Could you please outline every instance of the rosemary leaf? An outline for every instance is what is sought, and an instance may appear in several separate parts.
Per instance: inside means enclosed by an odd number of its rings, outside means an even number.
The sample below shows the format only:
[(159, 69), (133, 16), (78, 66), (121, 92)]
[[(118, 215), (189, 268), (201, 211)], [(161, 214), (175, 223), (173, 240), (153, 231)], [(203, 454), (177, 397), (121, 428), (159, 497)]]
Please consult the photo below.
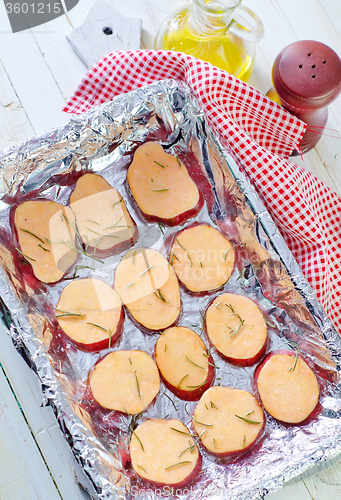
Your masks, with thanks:
[(171, 427), (169, 428), (179, 433), (187, 435), (192, 437), (196, 437), (197, 436), (191, 433), (187, 432)]
[(139, 399), (141, 399), (141, 395), (140, 390), (138, 378), (136, 374), (136, 371), (138, 370), (134, 370), (135, 379), (136, 381), (137, 389), (139, 397)]
[(146, 273), (151, 269), (154, 267), (153, 263), (150, 267), (141, 273), (140, 272), (140, 276), (144, 275)]
[(98, 328), (104, 331), (107, 331), (107, 329), (97, 324), (90, 322), (85, 323), (88, 324)]
[(135, 436), (139, 442), (141, 446), (142, 450), (143, 451), (144, 451), (144, 447), (141, 440), (140, 439), (137, 434), (133, 429), (132, 432)]
[(209, 427), (213, 427), (213, 424), (211, 424), (203, 423), (198, 421), (193, 417), (192, 416), (193, 421), (197, 423), (198, 424)]
[(173, 400), (165, 393), (163, 394), (170, 400), (174, 407), (177, 412), (178, 410)]
[(164, 192), (169, 191), (169, 188), (164, 188), (166, 189), (153, 189), (152, 192)]
[(148, 474), (145, 468), (138, 464), (137, 463), (137, 467), (138, 467), (143, 470), (146, 474)]
[(42, 243), (45, 243), (43, 239), (42, 239), (38, 236), (31, 232), (25, 229), (20, 228), (18, 228), (22, 231), (32, 236), (38, 240)]
[(188, 376), (190, 375), (188, 374), (187, 374), (183, 377), (182, 378), (179, 383), (178, 386), (179, 389), (180, 387), (180, 386), (184, 379)]
[(166, 300), (163, 296), (160, 290), (160, 288), (157, 288), (157, 292), (155, 291), (153, 292), (159, 300), (160, 300), (168, 304), (170, 303), (167, 301)]
[(251, 420), (247, 418), (237, 415), (234, 415), (238, 418), (250, 424), (257, 425), (261, 424), (261, 422)]
[(229, 247), (226, 251), (224, 255), (224, 260), (226, 263), (226, 258), (229, 251), (230, 251), (231, 247)]
[(203, 387), (207, 382), (207, 381), (206, 379), (203, 383), (196, 386), (187, 386), (187, 387), (192, 389), (192, 392), (197, 389)]
[(168, 470), (177, 466), (178, 466), (189, 463), (189, 464), (193, 463), (190, 461), (181, 461), (183, 462), (179, 462), (170, 466), (166, 467), (165, 470)]
[(46, 247), (43, 247), (39, 242), (38, 247), (39, 247), (45, 251), (46, 252), (50, 252), (50, 250), (45, 248)]
[(203, 370), (205, 370), (205, 368), (200, 366), (200, 365), (197, 364), (185, 355), (185, 358), (191, 363), (195, 366)]
[(188, 250), (179, 242), (178, 238), (175, 238), (176, 242), (178, 243), (180, 247), (186, 251)]
[(297, 350), (295, 357), (295, 359), (293, 367), (289, 368), (289, 371), (294, 372), (294, 371), (296, 368), (298, 360), (298, 352)]
[(29, 260), (32, 261), (36, 262), (36, 259), (33, 258), (28, 256), (21, 251), (17, 248), (16, 249), (24, 258)]
[(165, 166), (154, 160), (154, 164), (155, 163), (163, 168), (167, 168)]

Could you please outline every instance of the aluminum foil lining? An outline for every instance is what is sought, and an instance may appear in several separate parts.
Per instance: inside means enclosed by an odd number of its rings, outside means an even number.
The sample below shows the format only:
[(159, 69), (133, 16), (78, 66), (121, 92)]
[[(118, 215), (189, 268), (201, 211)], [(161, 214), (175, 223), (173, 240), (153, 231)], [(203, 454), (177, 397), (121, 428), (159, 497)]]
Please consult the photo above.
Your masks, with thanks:
[[(17, 348), (27, 359), (40, 378), (44, 390), (45, 404), (53, 406), (60, 426), (93, 488), (92, 495), (100, 499), (153, 499), (166, 498), (191, 499), (253, 499), (274, 491), (291, 479), (330, 463), (341, 452), (340, 340), (256, 192), (226, 144), (221, 144), (208, 127), (203, 113), (185, 85), (168, 80), (116, 97), (113, 101), (75, 118), (66, 124), (1, 153), (0, 209), (1, 305), (3, 317)], [(111, 350), (138, 348), (152, 355), (158, 334), (142, 333), (127, 316), (121, 343), (96, 354), (79, 351), (69, 340), (61, 345), (56, 342), (50, 312), (57, 304), (60, 293), (75, 275), (75, 267), (59, 282), (53, 285), (31, 283), (25, 276), (25, 268), (16, 251), (10, 219), (11, 206), (23, 200), (41, 197), (67, 204), (77, 177), (86, 171), (98, 172), (123, 195), (129, 211), (139, 227), (140, 236), (135, 245), (155, 248), (166, 254), (164, 241), (181, 228), (171, 228), (142, 220), (127, 188), (126, 171), (136, 148), (147, 140), (158, 141), (167, 151), (180, 156), (189, 171), (199, 163), (198, 183), (206, 194), (206, 204), (195, 220), (208, 223), (219, 228), (233, 242), (237, 257), (235, 271), (222, 290), (244, 294), (257, 302), (269, 321), (270, 349), (297, 349), (315, 363), (322, 391), (320, 415), (304, 426), (286, 426), (267, 416), (264, 438), (249, 454), (233, 460), (214, 458), (200, 445), (203, 462), (202, 470), (196, 481), (182, 490), (152, 487), (139, 478), (130, 467), (128, 449), (131, 428), (149, 418), (178, 418), (188, 426), (196, 402), (184, 403), (163, 386), (155, 402), (138, 419), (97, 408), (87, 396), (87, 377), (96, 360)], [(253, 391), (252, 380), (255, 367), (242, 368), (230, 365), (213, 352), (217, 370), (215, 384)], [(179, 323), (203, 334), (202, 313), (216, 294), (197, 297), (181, 290), (182, 312)], [(78, 257), (76, 273), (79, 277), (94, 276), (112, 284), (114, 270), (121, 258), (121, 254), (108, 257), (101, 263), (83, 255)]]

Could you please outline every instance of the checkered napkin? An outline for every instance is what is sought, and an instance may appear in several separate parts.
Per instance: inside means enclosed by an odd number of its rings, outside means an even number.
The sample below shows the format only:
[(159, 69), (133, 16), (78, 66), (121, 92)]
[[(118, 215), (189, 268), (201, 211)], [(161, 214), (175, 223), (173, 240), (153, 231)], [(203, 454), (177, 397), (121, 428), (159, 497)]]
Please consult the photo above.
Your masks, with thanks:
[(312, 174), (286, 160), (294, 148), (299, 149), (299, 144), (305, 130), (305, 125), (257, 91), (229, 74), (195, 58), (181, 53), (166, 51), (140, 50), (110, 53), (90, 69), (76, 91), (63, 110), (72, 113), (81, 113), (96, 105), (109, 101), (117, 94), (127, 92), (155, 81), (169, 78), (186, 82), (202, 106), (209, 124), (226, 148), (233, 151), (253, 181), (267, 208), (310, 284), (315, 290), (319, 301), (341, 334), (341, 198)]

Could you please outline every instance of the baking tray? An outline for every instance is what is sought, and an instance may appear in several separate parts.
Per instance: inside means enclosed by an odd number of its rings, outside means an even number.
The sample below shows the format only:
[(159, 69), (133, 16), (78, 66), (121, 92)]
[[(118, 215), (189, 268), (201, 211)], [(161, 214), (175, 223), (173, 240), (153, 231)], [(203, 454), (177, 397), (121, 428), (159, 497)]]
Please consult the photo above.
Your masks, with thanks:
[[(145, 499), (156, 498), (203, 499), (214, 498), (253, 499), (276, 490), (286, 482), (330, 464), (341, 451), (340, 357), (341, 347), (339, 336), (321, 307), (270, 216), (232, 151), (214, 135), (207, 125), (204, 115), (187, 86), (167, 79), (117, 97), (111, 101), (71, 120), (66, 124), (5, 151), (0, 156), (0, 247), (1, 267), (0, 286), (2, 315), (15, 346), (37, 374), (42, 384), (45, 404), (53, 407), (60, 426), (82, 468), (90, 481), (93, 496), (101, 499), (132, 498)], [(128, 446), (131, 429), (146, 418), (161, 417), (178, 418), (188, 425), (196, 402), (185, 403), (177, 398), (163, 385), (154, 405), (147, 409), (138, 419), (98, 409), (88, 397), (86, 381), (90, 370), (99, 357), (112, 350), (139, 348), (152, 355), (157, 335), (140, 331), (127, 316), (121, 343), (99, 353), (85, 353), (76, 349), (70, 341), (58, 342), (54, 330), (52, 309), (56, 306), (60, 292), (76, 274), (80, 277), (94, 276), (113, 284), (113, 272), (123, 254), (112, 255), (101, 263), (81, 254), (76, 264), (62, 280), (54, 285), (37, 283), (28, 264), (16, 250), (11, 223), (11, 207), (23, 200), (42, 197), (66, 204), (79, 176), (88, 171), (100, 174), (123, 195), (128, 208), (139, 228), (139, 238), (134, 247), (152, 247), (166, 254), (165, 242), (178, 231), (194, 222), (189, 221), (180, 227), (169, 228), (161, 224), (147, 222), (140, 217), (126, 183), (126, 172), (136, 148), (147, 140), (160, 142), (167, 151), (178, 155), (205, 194), (206, 204), (194, 220), (211, 224), (221, 230), (234, 245), (237, 259), (233, 275), (222, 290), (245, 295), (256, 301), (269, 323), (270, 349), (296, 349), (315, 364), (322, 391), (319, 416), (303, 426), (290, 426), (279, 423), (268, 415), (263, 439), (251, 452), (236, 459), (220, 459), (213, 457), (200, 447), (203, 460), (202, 470), (196, 481), (184, 489), (175, 491), (152, 487), (134, 475), (129, 462)], [(217, 372), (215, 384), (225, 385), (253, 392), (252, 379), (255, 367), (242, 368), (230, 365), (213, 352)], [(181, 289), (182, 307), (180, 323), (203, 335), (202, 316), (208, 303), (221, 291), (203, 297), (191, 294)]]

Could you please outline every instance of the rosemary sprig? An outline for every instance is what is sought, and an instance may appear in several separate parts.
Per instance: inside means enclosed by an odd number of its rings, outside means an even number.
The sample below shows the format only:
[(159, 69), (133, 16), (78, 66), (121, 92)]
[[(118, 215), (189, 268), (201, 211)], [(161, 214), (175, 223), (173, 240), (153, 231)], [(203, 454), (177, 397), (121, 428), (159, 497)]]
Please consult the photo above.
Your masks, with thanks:
[(60, 313), (55, 316), (56, 318), (71, 317), (85, 317), (85, 314), (75, 313), (65, 311), (61, 311), (56, 309), (56, 311)]
[(112, 204), (112, 208), (113, 208), (123, 201), (123, 197), (121, 197), (119, 201), (115, 202)]
[(25, 229), (20, 228), (18, 228), (22, 231), (32, 236), (38, 240), (42, 243), (45, 243), (43, 239), (42, 239), (38, 236), (31, 232)]
[(157, 288), (157, 292), (155, 291), (153, 292), (159, 300), (160, 300), (168, 304), (170, 303), (163, 297), (163, 296), (160, 290), (160, 288)]
[(192, 268), (193, 266), (193, 262), (188, 252), (187, 255), (187, 256), (190, 261), (191, 265)]
[(181, 261), (179, 259), (174, 252), (171, 253), (171, 257), (170, 262), (172, 266), (173, 264), (174, 257), (177, 261)]
[(244, 416), (247, 417), (255, 412), (255, 410), (253, 410), (249, 412)]
[(70, 243), (72, 242), (62, 240), (61, 243), (65, 244), (67, 246), (71, 249), (75, 251), (80, 254), (87, 256), (103, 264), (105, 262), (90, 254), (83, 250), (80, 250)]
[(87, 227), (85, 228), (92, 233), (96, 234), (97, 235), (102, 236), (102, 234)]
[(28, 256), (21, 251), (17, 248), (16, 249), (24, 258), (29, 260), (32, 261), (36, 262), (36, 259), (33, 258)]
[(90, 322), (85, 323), (88, 324), (98, 328), (99, 329), (104, 330), (102, 331), (107, 331), (107, 329), (97, 324)]
[(159, 228), (163, 236), (165, 233), (165, 227), (160, 223), (158, 223)]
[(99, 223), (93, 220), (91, 220), (87, 219), (88, 222), (91, 222), (97, 225), (101, 225)]
[(167, 168), (165, 166), (154, 160), (154, 164), (155, 163), (163, 168)]
[(218, 408), (213, 402), (214, 401), (210, 401), (211, 408), (219, 409)]
[(141, 273), (140, 272), (140, 276), (144, 275), (146, 273), (151, 269), (154, 267), (153, 263), (150, 267)]
[(174, 467), (189, 463), (189, 464), (193, 462), (190, 461), (181, 461), (183, 462), (179, 462), (170, 466), (166, 467), (165, 470), (168, 470), (174, 468)]
[(144, 447), (141, 440), (138, 436), (136, 432), (132, 429), (132, 432), (135, 436), (139, 442), (141, 446), (142, 450), (143, 451), (144, 451)]
[(131, 283), (124, 287), (127, 288), (131, 286), (134, 285), (134, 282)]
[(164, 188), (166, 189), (153, 189), (152, 192), (164, 192), (169, 191), (169, 188)]
[(213, 427), (213, 424), (201, 423), (203, 422), (198, 421), (193, 417), (192, 416), (193, 421), (197, 423), (198, 424), (209, 427)]
[(188, 374), (187, 374), (183, 377), (182, 377), (178, 385), (178, 388), (180, 388), (180, 386), (184, 379), (190, 375)]
[(137, 467), (138, 467), (143, 470), (147, 475), (148, 473), (145, 468), (138, 464), (137, 463)]
[(38, 246), (39, 247), (45, 251), (46, 252), (50, 252), (50, 250), (45, 248), (46, 247), (41, 246), (43, 245), (39, 243)]
[(191, 454), (193, 452), (196, 446), (199, 441), (207, 431), (207, 429), (204, 429), (200, 435), (200, 436), (197, 437), (193, 444), (190, 444), (190, 446), (183, 450), (178, 456), (179, 459), (186, 451), (190, 450)]
[(112, 225), (105, 228), (103, 229), (106, 230), (113, 228), (118, 226), (116, 225), (122, 220), (123, 216), (123, 214), (119, 219), (112, 224)]
[(192, 437), (196, 437), (196, 435), (191, 433), (187, 432), (171, 427), (169, 428), (181, 434), (184, 434)]
[(296, 351), (295, 359), (293, 367), (289, 368), (289, 371), (294, 372), (294, 371), (296, 368), (298, 360), (298, 351)]
[(237, 415), (234, 415), (238, 418), (250, 424), (257, 425), (261, 424), (261, 422), (251, 420), (247, 418)]
[(165, 393), (163, 394), (170, 400), (174, 407), (177, 412), (178, 410), (173, 400)]
[(234, 333), (231, 334), (231, 339), (235, 337), (240, 331), (243, 327), (245, 322), (245, 320), (241, 320), (243, 321), (238, 326), (234, 332)]
[(140, 390), (138, 378), (136, 372), (138, 370), (134, 370), (134, 374), (136, 382), (138, 394), (139, 395), (139, 399), (141, 399), (141, 395)]
[(270, 322), (266, 317), (263, 311), (261, 311), (265, 322), (269, 327), (274, 328), (275, 328), (275, 325)]
[(230, 251), (231, 247), (230, 247), (225, 251), (224, 258), (225, 263), (226, 262), (226, 258), (229, 251)]
[(195, 366), (203, 370), (205, 370), (205, 368), (200, 366), (200, 365), (197, 364), (189, 358), (187, 357), (189, 356), (185, 355), (185, 358), (191, 363)]
[(178, 243), (180, 247), (186, 251), (188, 250), (179, 242), (178, 238), (175, 238), (176, 242)]

